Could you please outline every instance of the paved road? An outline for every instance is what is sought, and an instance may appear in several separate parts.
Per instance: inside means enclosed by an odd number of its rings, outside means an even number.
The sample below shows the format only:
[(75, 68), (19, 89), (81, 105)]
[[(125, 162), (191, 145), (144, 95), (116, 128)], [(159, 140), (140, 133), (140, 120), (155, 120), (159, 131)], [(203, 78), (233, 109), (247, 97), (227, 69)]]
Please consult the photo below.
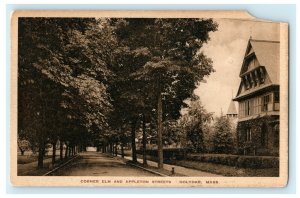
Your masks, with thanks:
[(117, 157), (112, 157), (105, 154), (100, 153), (96, 152), (85, 152), (80, 154), (80, 156), (72, 162), (64, 167), (60, 169), (51, 175), (60, 176), (133, 176), (137, 177), (150, 176), (158, 176), (148, 172), (131, 166), (126, 164), (123, 160)]

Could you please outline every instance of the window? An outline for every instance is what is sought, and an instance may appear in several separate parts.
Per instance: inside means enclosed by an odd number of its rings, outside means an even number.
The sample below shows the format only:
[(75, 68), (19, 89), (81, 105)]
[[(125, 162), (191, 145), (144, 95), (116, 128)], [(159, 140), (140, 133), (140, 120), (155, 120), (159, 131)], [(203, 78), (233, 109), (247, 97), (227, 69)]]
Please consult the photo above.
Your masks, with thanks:
[(246, 100), (245, 103), (245, 110), (244, 113), (245, 111), (245, 116), (248, 116), (253, 114), (253, 99), (249, 100)]
[(264, 83), (265, 79), (265, 73), (263, 68), (261, 66), (259, 70), (260, 78), (260, 83)]
[(248, 90), (250, 87), (249, 80), (248, 82), (248, 77), (246, 76), (244, 76), (244, 80), (245, 88)]
[(250, 74), (249, 73), (246, 77), (248, 85), (249, 85), (248, 88), (250, 89), (252, 87), (251, 78)]
[(239, 116), (240, 118), (245, 117), (245, 102), (243, 101), (244, 102), (240, 102), (239, 105)]
[(268, 111), (268, 105), (270, 101), (270, 95), (266, 95), (262, 97), (262, 109), (263, 113), (264, 111)]
[(247, 128), (246, 131), (246, 141), (251, 141), (252, 139), (252, 135), (251, 128)]
[(248, 100), (247, 103), (247, 115), (250, 115), (250, 100)]
[(280, 93), (278, 92), (274, 92), (274, 109), (275, 111), (279, 111), (280, 109), (280, 103), (279, 105), (280, 97)]
[(274, 92), (274, 101), (275, 103), (279, 103), (280, 99), (280, 96), (279, 92)]
[(246, 116), (250, 115), (250, 101), (248, 100), (246, 101), (245, 102), (245, 114)]
[(253, 114), (255, 115), (260, 113), (261, 106), (260, 103), (260, 99), (261, 98), (257, 97), (253, 99)]

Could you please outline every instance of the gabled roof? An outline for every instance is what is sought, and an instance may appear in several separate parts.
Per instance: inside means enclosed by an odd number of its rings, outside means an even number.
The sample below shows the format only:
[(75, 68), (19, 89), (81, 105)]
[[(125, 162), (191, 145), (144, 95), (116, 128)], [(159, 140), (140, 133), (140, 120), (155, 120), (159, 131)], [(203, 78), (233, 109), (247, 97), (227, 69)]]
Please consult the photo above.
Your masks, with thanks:
[(236, 114), (237, 116), (237, 112), (236, 107), (233, 100), (231, 100), (227, 113), (227, 115), (232, 114)]
[(248, 42), (248, 43), (244, 57), (244, 60), (241, 69), (240, 73), (240, 77), (241, 77), (246, 73), (258, 68), (247, 68), (247, 58), (255, 56), (259, 64), (255, 67), (263, 67), (266, 71), (266, 82), (269, 82), (268, 83), (264, 85), (253, 90), (253, 89), (245, 91), (245, 93), (241, 93), (243, 83), (241, 80), (240, 84), (236, 98), (234, 100), (238, 98), (242, 95), (247, 95), (251, 93), (255, 92), (259, 90), (265, 86), (279, 85), (280, 55), (280, 42), (278, 41), (258, 40), (252, 39), (250, 38)]
[(252, 45), (255, 54), (261, 66), (264, 66), (269, 76), (272, 83), (273, 84), (279, 84), (279, 75), (280, 55), (280, 41), (276, 41), (254, 40), (250, 39), (251, 47)]
[(279, 84), (279, 68), (280, 46), (280, 42), (278, 41), (258, 40), (253, 39), (249, 39), (248, 44), (246, 51), (240, 74), (241, 75), (244, 73), (246, 65), (246, 60), (245, 62), (246, 57), (250, 54), (249, 51), (253, 51), (258, 61), (260, 66), (264, 66), (270, 78), (270, 79), (273, 84)]

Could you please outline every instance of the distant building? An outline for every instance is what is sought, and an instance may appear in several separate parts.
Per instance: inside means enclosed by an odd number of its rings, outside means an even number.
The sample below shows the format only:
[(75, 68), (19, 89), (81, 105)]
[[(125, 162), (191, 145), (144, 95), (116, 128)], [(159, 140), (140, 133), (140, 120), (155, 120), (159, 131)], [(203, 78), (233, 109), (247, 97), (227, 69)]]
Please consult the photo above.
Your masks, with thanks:
[(279, 103), (279, 87), (279, 63), (280, 43), (277, 41), (270, 41), (249, 39), (240, 73), (241, 80), (237, 95), (234, 99), (234, 101), (238, 101), (239, 105), (237, 136), (238, 146), (243, 154), (258, 155), (278, 155), (279, 151)]
[(238, 119), (238, 114), (236, 108), (235, 103), (232, 99), (231, 101), (226, 114), (226, 117), (230, 119), (230, 121), (232, 124), (233, 131), (235, 131), (237, 125)]
[(233, 100), (231, 100), (229, 107), (227, 111), (226, 117), (227, 116), (229, 118), (233, 118), (234, 119), (238, 117), (238, 113), (237, 112), (236, 107)]

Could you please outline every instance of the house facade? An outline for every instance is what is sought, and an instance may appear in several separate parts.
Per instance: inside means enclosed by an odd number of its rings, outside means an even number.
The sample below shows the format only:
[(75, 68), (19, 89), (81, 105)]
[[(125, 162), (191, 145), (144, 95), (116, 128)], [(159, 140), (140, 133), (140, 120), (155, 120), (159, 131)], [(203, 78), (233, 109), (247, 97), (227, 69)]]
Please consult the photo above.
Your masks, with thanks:
[(240, 73), (240, 84), (237, 95), (233, 100), (239, 103), (239, 108), (237, 130), (237, 139), (239, 151), (240, 154), (253, 155), (278, 155), (279, 151), (279, 109), (280, 105), (279, 94), (280, 87), (279, 82), (279, 62), (280, 43), (277, 41), (255, 40), (250, 38), (246, 50)]

